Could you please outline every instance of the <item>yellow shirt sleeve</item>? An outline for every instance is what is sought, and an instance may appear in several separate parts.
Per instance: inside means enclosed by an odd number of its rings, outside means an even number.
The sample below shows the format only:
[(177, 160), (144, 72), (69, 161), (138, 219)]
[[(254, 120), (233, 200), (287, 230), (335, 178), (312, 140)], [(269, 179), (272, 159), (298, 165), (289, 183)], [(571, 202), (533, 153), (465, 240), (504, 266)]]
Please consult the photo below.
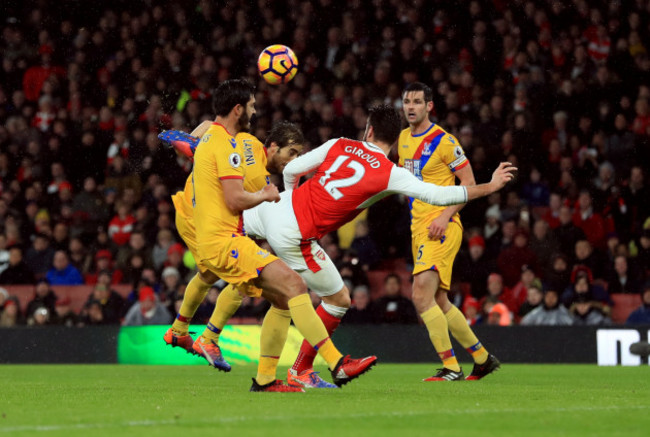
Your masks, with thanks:
[[(212, 151), (216, 165), (219, 179), (243, 179), (246, 172), (243, 161), (243, 151), (240, 145), (231, 137), (228, 141), (220, 141), (215, 144), (210, 145), (209, 149)], [(211, 141), (208, 138), (208, 143)]]
[(438, 147), (440, 155), (441, 161), (448, 166), (451, 171), (454, 172), (459, 169), (465, 167), (469, 162), (462, 147), (457, 139), (452, 134), (445, 134), (445, 136)]
[(269, 174), (266, 168), (267, 162), (267, 157), (265, 148), (262, 142), (250, 133), (239, 133), (236, 138), (238, 144), (241, 144), (244, 154), (245, 176), (244, 185), (244, 189), (249, 192), (257, 192), (270, 183)]

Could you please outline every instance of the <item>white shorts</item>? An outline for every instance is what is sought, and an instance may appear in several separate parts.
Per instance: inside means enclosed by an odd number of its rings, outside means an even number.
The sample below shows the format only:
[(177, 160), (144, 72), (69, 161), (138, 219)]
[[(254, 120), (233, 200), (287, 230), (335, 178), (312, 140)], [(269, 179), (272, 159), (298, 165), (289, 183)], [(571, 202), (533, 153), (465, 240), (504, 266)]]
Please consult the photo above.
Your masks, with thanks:
[(303, 240), (293, 209), (291, 191), (281, 192), (281, 199), (278, 203), (264, 202), (254, 208), (243, 211), (244, 228), (247, 234), (254, 238), (265, 239), (278, 257), (284, 261), (291, 268), (302, 276), (311, 290), (321, 297), (333, 295), (343, 289), (344, 284), (339, 272), (328, 255), (320, 246), (316, 240)]

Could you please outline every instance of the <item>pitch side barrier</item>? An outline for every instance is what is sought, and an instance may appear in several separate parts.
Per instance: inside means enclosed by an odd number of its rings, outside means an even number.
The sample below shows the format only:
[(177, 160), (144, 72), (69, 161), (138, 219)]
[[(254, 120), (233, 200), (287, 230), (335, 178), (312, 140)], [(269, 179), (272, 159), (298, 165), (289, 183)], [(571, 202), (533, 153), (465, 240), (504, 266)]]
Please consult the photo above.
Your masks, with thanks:
[[(32, 327), (0, 328), (0, 364), (100, 363), (190, 365), (205, 365), (202, 359), (165, 346), (162, 337), (168, 326), (67, 328), (53, 326), (38, 328)], [(648, 360), (629, 353), (629, 346), (636, 342), (650, 340), (650, 325), (631, 327), (535, 327), (519, 326), (507, 327), (477, 326), (475, 331), (486, 347), (504, 363), (590, 363), (602, 365), (648, 365)], [(425, 329), (418, 325), (341, 325), (333, 337), (340, 350), (358, 355), (376, 354), (382, 362), (404, 363), (411, 362), (438, 362)], [(232, 325), (225, 328), (220, 341), (224, 355), (233, 365), (240, 365), (256, 362), (259, 352), (260, 325)], [(295, 328), (291, 327), (287, 343), (280, 361), (280, 365), (291, 365), (303, 340)], [(471, 357), (457, 344), (453, 344), (460, 361), (469, 362)], [(195, 331), (200, 331), (201, 327), (191, 327)], [(325, 363), (316, 360), (317, 365)]]

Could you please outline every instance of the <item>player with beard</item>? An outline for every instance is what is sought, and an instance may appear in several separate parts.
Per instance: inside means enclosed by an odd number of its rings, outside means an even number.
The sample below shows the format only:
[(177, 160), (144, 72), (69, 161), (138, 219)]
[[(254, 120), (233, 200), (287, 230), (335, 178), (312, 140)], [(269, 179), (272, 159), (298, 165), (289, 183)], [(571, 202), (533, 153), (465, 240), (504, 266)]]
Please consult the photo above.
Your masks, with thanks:
[[(467, 380), (477, 380), (496, 370), (501, 365), (495, 357), (488, 353), (472, 331), (462, 313), (448, 299), (453, 263), (462, 241), (463, 229), (458, 212), (464, 205), (440, 206), (428, 204), (412, 197), (409, 203), (411, 211), (412, 252), (414, 261), (413, 302), (427, 329), (431, 340), (443, 364), (443, 368), (424, 381), (455, 381), (465, 379), (457, 360), (449, 336), (449, 331), (473, 357), (475, 365)], [(474, 186), (475, 180), (471, 167), (458, 140), (439, 126), (429, 120), (429, 114), (433, 107), (433, 94), (431, 88), (422, 83), (416, 82), (408, 86), (403, 93), (403, 111), (410, 126), (401, 132), (398, 142), (399, 165), (407, 169), (421, 181), (443, 186), (454, 186), (457, 176), (462, 186)]]
[[(239, 292), (254, 297), (261, 295), (271, 302), (279, 319), (291, 318), (300, 332), (318, 351), (334, 374), (340, 375), (343, 382), (350, 381), (366, 371), (376, 362), (376, 357), (353, 359), (340, 353), (333, 344), (322, 322), (313, 309), (304, 281), (281, 260), (258, 246), (243, 232), (242, 211), (264, 202), (280, 200), (278, 190), (273, 184), (266, 184), (261, 190), (252, 193), (245, 190), (246, 167), (243, 160), (246, 154), (243, 142), (238, 144), (233, 135), (250, 129), (250, 117), (255, 113), (253, 87), (244, 80), (227, 80), (215, 90), (214, 106), (216, 119), (201, 138), (202, 146), (196, 150), (190, 188), (182, 193), (181, 206), (177, 205), (177, 224), (184, 221), (179, 228), (195, 226), (195, 256), (199, 273), (190, 283), (189, 288), (209, 284), (218, 277), (237, 287)], [(255, 377), (251, 391), (297, 391), (279, 381), (260, 381)], [(205, 349), (218, 347), (208, 334), (200, 337), (193, 346), (205, 355), (212, 355)], [(185, 343), (192, 338), (180, 328), (172, 328), (171, 343), (186, 348)], [(182, 308), (177, 320), (188, 322)]]

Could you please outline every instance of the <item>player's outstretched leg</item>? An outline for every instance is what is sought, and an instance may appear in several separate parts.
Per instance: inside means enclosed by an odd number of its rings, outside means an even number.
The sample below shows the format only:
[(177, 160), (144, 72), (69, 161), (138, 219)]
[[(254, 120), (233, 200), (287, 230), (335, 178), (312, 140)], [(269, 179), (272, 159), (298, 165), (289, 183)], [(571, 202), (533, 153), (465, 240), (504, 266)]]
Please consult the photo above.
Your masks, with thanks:
[(353, 359), (348, 356), (343, 357), (331, 340), (323, 323), (316, 313), (311, 303), (306, 286), (302, 278), (288, 267), (283, 261), (276, 260), (265, 267), (260, 276), (259, 286), (264, 289), (265, 295), (288, 298), (288, 305), (294, 324), (303, 336), (316, 350), (327, 363), (337, 386), (341, 386), (365, 373), (376, 364), (377, 358), (373, 356), (357, 359)]
[(221, 332), (226, 323), (234, 314), (241, 304), (242, 298), (237, 289), (231, 285), (227, 285), (219, 295), (215, 308), (209, 321), (201, 336), (193, 343), (193, 350), (198, 354), (204, 357), (209, 364), (219, 370), (227, 372), (231, 370), (231, 366), (224, 358), (218, 343)]
[[(189, 353), (196, 353), (192, 346), (194, 341), (188, 332), (189, 328), (189, 324), (197, 309), (206, 296), (209, 289), (218, 278), (214, 275), (207, 273), (205, 281), (198, 272), (187, 285), (182, 304), (178, 314), (171, 327), (165, 334), (163, 338), (166, 344), (176, 347), (181, 347)], [(214, 281), (209, 281), (214, 277)]]
[[(302, 344), (300, 351), (293, 366), (288, 371), (287, 381), (289, 385), (308, 388), (336, 388), (337, 386), (323, 380), (313, 368), (313, 362), (318, 352), (305, 340)], [(316, 312), (326, 328), (330, 338), (350, 306), (349, 290), (345, 287), (334, 295), (323, 298), (323, 302), (317, 307)]]

